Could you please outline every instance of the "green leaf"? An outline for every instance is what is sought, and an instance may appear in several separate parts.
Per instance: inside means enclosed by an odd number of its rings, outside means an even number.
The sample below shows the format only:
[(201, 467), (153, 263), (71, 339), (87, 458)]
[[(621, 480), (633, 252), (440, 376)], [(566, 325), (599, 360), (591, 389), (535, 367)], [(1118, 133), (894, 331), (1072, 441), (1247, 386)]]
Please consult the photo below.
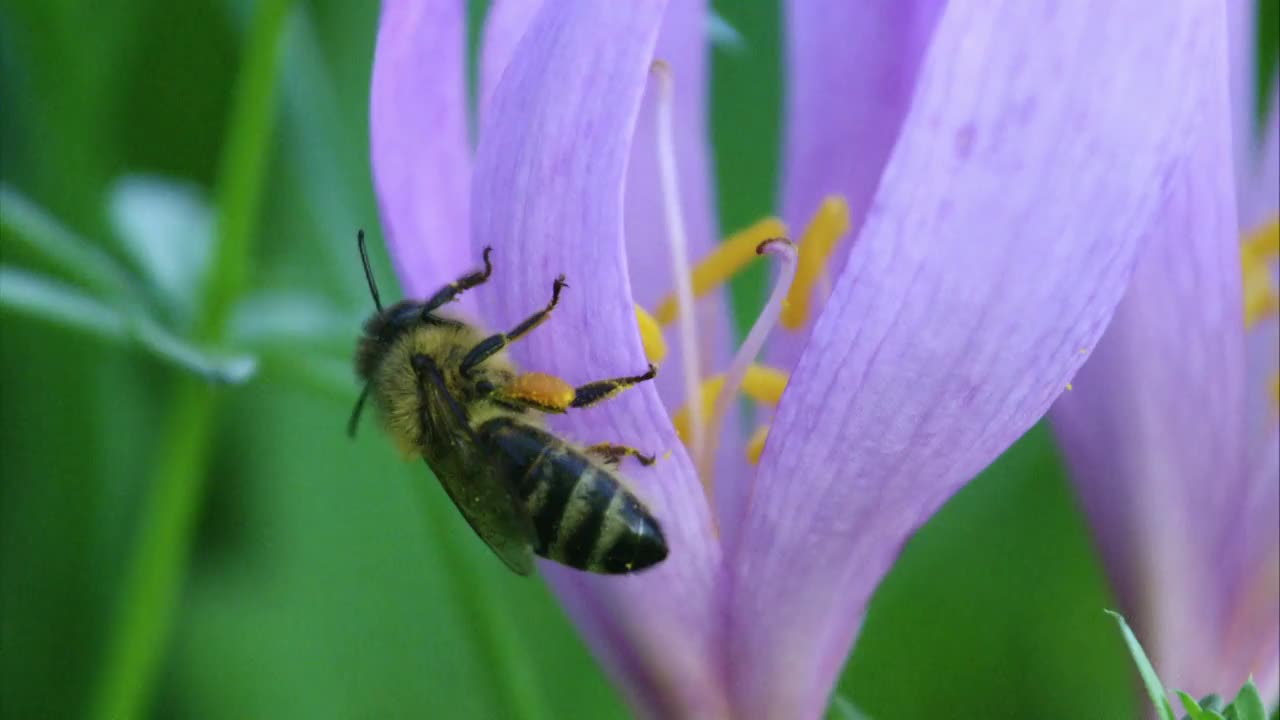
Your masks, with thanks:
[(1223, 715), (1217, 711), (1222, 705), (1216, 695), (1207, 696), (1198, 702), (1188, 694), (1182, 691), (1175, 691), (1187, 711), (1189, 720), (1224, 720)]
[(1238, 693), (1232, 704), (1227, 708), (1226, 716), (1235, 720), (1266, 720), (1267, 716), (1264, 704), (1257, 688), (1250, 677)]
[(199, 289), (204, 282), (212, 249), (213, 215), (204, 192), (194, 184), (157, 176), (127, 175), (117, 179), (108, 193), (108, 210), (114, 228), (124, 248), (174, 318), (186, 323), (195, 315)]
[(226, 383), (241, 383), (251, 378), (256, 369), (256, 358), (246, 355), (224, 356), (210, 353), (173, 334), (154, 321), (137, 313), (123, 311), (68, 285), (46, 277), (8, 266), (0, 266), (0, 305), (16, 312), (68, 329), (79, 331), (103, 339), (134, 343), (158, 358), (213, 382)]
[(271, 292), (255, 294), (244, 299), (235, 307), (229, 325), (229, 336), (237, 344), (257, 346), (284, 346), (295, 348), (300, 344), (315, 346), (340, 347), (346, 352), (352, 349), (364, 317), (352, 312), (339, 310), (326, 297), (302, 292)]
[(1176, 692), (1183, 706), (1191, 720), (1201, 720), (1204, 718), (1209, 717), (1197, 701), (1187, 693), (1180, 690)]
[(14, 245), (22, 248), (77, 284), (109, 297), (131, 297), (134, 290), (132, 280), (115, 259), (88, 240), (79, 236), (30, 199), (7, 184), (0, 184), (0, 234), (6, 245)]
[(1122, 616), (1114, 611), (1106, 610), (1108, 614), (1115, 618), (1141, 676), (1149, 696), (1159, 715), (1162, 720), (1177, 720), (1163, 687), (1143, 648)]

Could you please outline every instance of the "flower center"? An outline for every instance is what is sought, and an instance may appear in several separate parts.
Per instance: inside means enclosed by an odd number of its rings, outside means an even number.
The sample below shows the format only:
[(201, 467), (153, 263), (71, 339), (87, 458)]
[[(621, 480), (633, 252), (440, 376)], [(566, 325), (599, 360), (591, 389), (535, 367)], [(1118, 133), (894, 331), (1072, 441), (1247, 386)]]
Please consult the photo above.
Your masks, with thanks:
[[(1276, 264), (1280, 257), (1280, 216), (1276, 216), (1247, 235), (1241, 245), (1244, 310), (1246, 330), (1253, 329), (1267, 318), (1280, 316), (1280, 298), (1276, 286)], [(1270, 390), (1275, 407), (1280, 410), (1280, 370), (1271, 377)]]
[[(670, 68), (659, 59), (651, 68), (657, 84), (657, 151), (661, 187), (675, 290), (659, 302), (652, 314), (638, 305), (634, 308), (646, 357), (658, 365), (668, 354), (664, 328), (677, 324), (683, 370), (685, 405), (672, 415), (673, 424), (695, 463), (709, 499), (713, 498), (712, 467), (720, 426), (730, 407), (742, 393), (759, 404), (776, 407), (790, 378), (785, 371), (754, 362), (778, 321), (791, 331), (807, 325), (815, 293), (820, 287), (823, 299), (830, 293), (829, 261), (839, 239), (850, 230), (850, 215), (847, 201), (834, 195), (824, 200), (803, 233), (798, 247), (786, 238), (788, 227), (777, 217), (767, 217), (727, 237), (694, 266), (690, 265), (680, 202), (673, 127), (674, 84)], [(694, 302), (724, 285), (761, 254), (776, 256), (781, 264), (772, 293), (726, 371), (703, 379), (699, 377)], [(767, 424), (757, 430), (746, 447), (749, 460), (756, 464), (762, 454), (768, 432)]]

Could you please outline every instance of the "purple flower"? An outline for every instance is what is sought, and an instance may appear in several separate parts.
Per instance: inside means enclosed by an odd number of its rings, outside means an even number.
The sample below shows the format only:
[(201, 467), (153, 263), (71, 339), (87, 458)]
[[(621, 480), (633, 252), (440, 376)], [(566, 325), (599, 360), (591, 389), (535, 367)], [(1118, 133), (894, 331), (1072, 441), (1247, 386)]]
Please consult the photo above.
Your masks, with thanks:
[(1229, 1), (1231, 78), (1200, 118), (1202, 139), (1179, 181), (1170, 185), (1129, 289), (1101, 343), (1074, 382), (1074, 390), (1057, 402), (1051, 414), (1119, 596), (1166, 685), (1200, 695), (1231, 692), (1252, 673), (1265, 698), (1275, 698), (1280, 678), (1280, 450), (1275, 269), (1280, 247), (1276, 221), (1280, 156), (1275, 96), (1262, 133), (1257, 132), (1253, 100), (1254, 2)]
[[(1200, 198), (1177, 190), (1195, 183), (1206, 133), (1205, 107), (1216, 108), (1226, 61), (1222, 10), (1203, 1), (1076, 3), (798, 0), (788, 5), (788, 128), (782, 214), (796, 228), (817, 217), (784, 260), (774, 298), (729, 372), (729, 317), (715, 283), (784, 223), (768, 219), (716, 249), (705, 127), (707, 7), (700, 0), (497, 2), (485, 24), (474, 162), (467, 149), (462, 0), (385, 0), (378, 40), (371, 103), (372, 161), (388, 242), (407, 293), (420, 296), (474, 265), (483, 245), (494, 246), (494, 282), (472, 294), (484, 324), (505, 329), (545, 302), (550, 280), (563, 271), (571, 286), (552, 320), (512, 348), (522, 365), (579, 383), (643, 369), (647, 360), (636, 322), (636, 303), (681, 329), (657, 383), (642, 385), (599, 407), (567, 415), (553, 426), (575, 441), (620, 441), (667, 457), (652, 468), (626, 467), (626, 474), (662, 522), (672, 554), (659, 567), (636, 576), (600, 578), (545, 563), (543, 572), (637, 712), (654, 717), (816, 717), (852, 644), (870, 595), (910, 535), (950, 496), (1041, 417), (1094, 348), (1126, 287), (1142, 243)], [(761, 455), (754, 469), (743, 457), (749, 440), (733, 423), (713, 431), (739, 376), (746, 394), (778, 405), (770, 430), (750, 444)], [(787, 329), (771, 339), (772, 366), (748, 365), (779, 312)], [(680, 414), (691, 451), (678, 438), (674, 417)], [(684, 258), (709, 258), (689, 274)]]

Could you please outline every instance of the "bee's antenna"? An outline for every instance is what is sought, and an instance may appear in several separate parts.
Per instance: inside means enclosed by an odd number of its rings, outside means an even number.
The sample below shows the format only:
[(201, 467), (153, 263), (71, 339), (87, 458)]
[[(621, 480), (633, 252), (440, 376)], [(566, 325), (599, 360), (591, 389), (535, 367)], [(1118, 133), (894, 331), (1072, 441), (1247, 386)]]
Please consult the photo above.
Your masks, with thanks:
[(356, 437), (356, 432), (360, 417), (366, 400), (371, 388), (372, 382), (366, 384), (354, 406), (347, 425), (347, 433), (350, 438)]
[(377, 311), (381, 312), (383, 308), (380, 298), (380, 296), (368, 257), (363, 229), (359, 229), (357, 236), (358, 246), (368, 286)]

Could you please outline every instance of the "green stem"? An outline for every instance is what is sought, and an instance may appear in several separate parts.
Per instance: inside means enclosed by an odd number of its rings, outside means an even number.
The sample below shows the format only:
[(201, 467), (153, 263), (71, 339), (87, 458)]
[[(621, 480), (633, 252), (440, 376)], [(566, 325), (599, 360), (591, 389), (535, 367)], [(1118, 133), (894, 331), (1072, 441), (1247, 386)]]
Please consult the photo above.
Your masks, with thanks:
[(103, 720), (136, 718), (143, 715), (170, 630), (183, 579), (183, 572), (210, 444), (210, 428), (214, 411), (213, 390), (208, 384), (184, 375), (180, 379), (160, 446), (162, 454), (156, 466), (156, 475), (142, 512), (139, 539), (129, 568), (112, 630), (114, 642), (108, 649), (94, 715)]
[[(126, 720), (144, 715), (171, 630), (189, 554), (194, 520), (198, 514), (217, 406), (215, 393), (206, 383), (187, 377), (179, 377), (147, 498), (134, 554), (126, 571), (93, 708), (94, 717), (104, 720)], [(246, 286), (252, 237), (265, 177), (270, 138), (276, 108), (275, 95), (284, 24), (293, 0), (259, 0), (256, 7), (241, 66), (218, 178), (218, 240), (198, 328), (199, 339), (214, 343), (222, 338), (233, 304)]]

